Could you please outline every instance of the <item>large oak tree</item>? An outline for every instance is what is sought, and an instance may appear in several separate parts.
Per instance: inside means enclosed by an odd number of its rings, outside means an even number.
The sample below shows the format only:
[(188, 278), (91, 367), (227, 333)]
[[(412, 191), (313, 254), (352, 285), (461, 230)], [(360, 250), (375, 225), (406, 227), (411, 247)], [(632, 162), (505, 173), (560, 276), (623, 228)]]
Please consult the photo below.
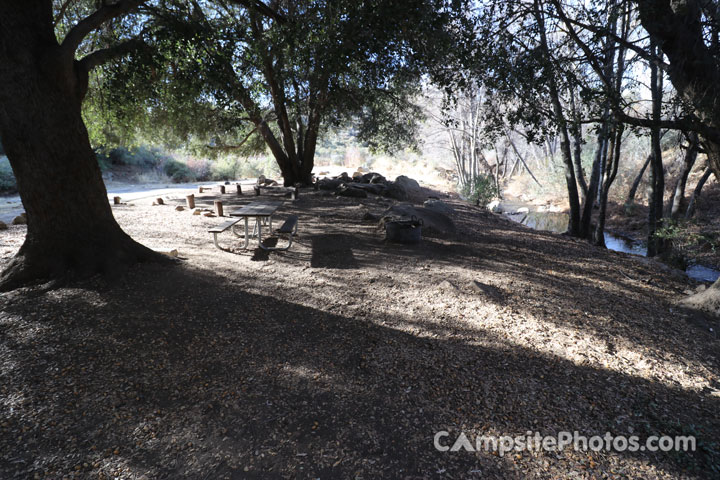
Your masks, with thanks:
[(120, 0), (114, 3), (104, 2), (90, 14), (77, 21), (61, 39), (57, 38), (52, 0), (4, 0), (0, 5), (0, 135), (16, 179), (28, 220), (27, 236), (20, 250), (0, 277), (0, 289), (6, 290), (41, 279), (57, 278), (72, 274), (84, 275), (111, 270), (119, 266), (144, 261), (161, 261), (160, 255), (132, 240), (119, 226), (113, 216), (96, 158), (91, 148), (81, 114), (82, 101), (87, 92), (89, 72), (97, 66), (124, 53), (136, 46), (136, 41), (121, 42), (79, 56), (79, 49), (88, 36), (107, 23), (129, 13), (144, 1), (138, 0)]

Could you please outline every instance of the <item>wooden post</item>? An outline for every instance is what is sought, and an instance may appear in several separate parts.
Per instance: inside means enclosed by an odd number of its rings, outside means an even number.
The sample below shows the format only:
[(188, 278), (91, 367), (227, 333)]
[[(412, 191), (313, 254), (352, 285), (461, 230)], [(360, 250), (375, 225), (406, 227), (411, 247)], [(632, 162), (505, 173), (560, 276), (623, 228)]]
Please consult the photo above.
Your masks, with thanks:
[(194, 194), (189, 194), (191, 195), (186, 196), (187, 207), (190, 209), (194, 209), (195, 207), (195, 199)]
[(121, 202), (121, 197), (119, 196), (114, 196), (113, 198), (113, 202), (115, 205), (119, 205)]
[(240, 196), (242, 196), (242, 188), (240, 183), (236, 184), (237, 191), (237, 195)]
[(258, 196), (260, 195), (260, 187), (259, 185), (255, 185), (253, 186), (255, 193), (255, 195)]
[(198, 191), (201, 195), (202, 194), (204, 190), (205, 189), (201, 186), (198, 187)]
[(164, 202), (162, 198), (156, 198), (156, 203), (159, 205), (164, 205)]
[(216, 214), (221, 217), (223, 216), (223, 206), (221, 201), (216, 200), (215, 202), (214, 200), (215, 211), (216, 209)]
[(223, 185), (221, 185), (220, 188), (220, 192), (221, 194), (225, 194), (226, 192), (225, 186)]

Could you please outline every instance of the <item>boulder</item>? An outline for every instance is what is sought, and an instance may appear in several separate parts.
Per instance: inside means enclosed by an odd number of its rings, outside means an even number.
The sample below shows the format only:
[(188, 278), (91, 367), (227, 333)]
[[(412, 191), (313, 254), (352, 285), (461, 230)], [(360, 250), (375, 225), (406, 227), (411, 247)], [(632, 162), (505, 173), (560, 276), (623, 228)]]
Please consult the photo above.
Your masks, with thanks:
[(395, 183), (403, 187), (407, 193), (419, 193), (421, 190), (419, 183), (415, 180), (406, 176), (402, 175), (395, 178)]
[(365, 190), (352, 186), (344, 184), (337, 189), (336, 194), (339, 196), (349, 197), (356, 198), (367, 198), (368, 194)]
[(374, 172), (370, 172), (358, 177), (358, 181), (362, 183), (372, 183), (370, 184), (386, 183), (387, 181), (385, 177), (379, 174)]
[(180, 205), (176, 206), (175, 210), (178, 211), (184, 211), (185, 207), (184, 207)]
[(331, 179), (323, 178), (316, 182), (318, 189), (323, 190), (335, 190), (339, 188), (343, 183), (343, 181), (339, 179)]
[(7, 230), (8, 228), (7, 224), (1, 221), (0, 222), (0, 230)]
[(452, 215), (456, 213), (455, 209), (441, 200), (429, 199), (424, 202), (424, 207), (428, 209), (442, 213), (446, 215)]
[(409, 219), (414, 216), (423, 221), (423, 236), (428, 234), (442, 237), (451, 236), (457, 232), (456, 227), (452, 219), (443, 213), (422, 207), (415, 207), (409, 204), (398, 204), (391, 207), (382, 214), (381, 226), (384, 226), (384, 220), (388, 218), (396, 218)]
[(500, 201), (498, 200), (494, 200), (487, 205), (487, 209), (495, 213), (502, 213), (502, 209), (500, 205)]
[(386, 185), (380, 184), (373, 184), (355, 183), (350, 184), (351, 188), (357, 188), (376, 195), (382, 195), (387, 189)]
[(26, 225), (27, 223), (27, 216), (25, 212), (22, 213), (22, 214), (14, 218), (12, 222), (13, 225)]
[(395, 200), (404, 201), (408, 200), (408, 195), (406, 190), (400, 184), (393, 182), (387, 182), (385, 185), (386, 189), (383, 195), (387, 197), (395, 199)]

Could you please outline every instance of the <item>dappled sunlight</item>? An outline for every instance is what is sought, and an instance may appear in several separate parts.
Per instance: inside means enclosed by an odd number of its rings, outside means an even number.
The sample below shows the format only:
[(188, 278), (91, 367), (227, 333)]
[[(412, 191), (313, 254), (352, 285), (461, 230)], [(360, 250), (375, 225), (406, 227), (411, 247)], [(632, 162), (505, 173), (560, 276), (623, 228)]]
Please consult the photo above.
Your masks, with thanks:
[[(34, 432), (57, 415), (73, 419), (75, 425), (59, 428), (48, 438), (55, 456), (36, 451), (42, 469), (78, 453), (82, 471), (119, 476), (238, 475), (290, 469), (320, 476), (383, 476), (382, 468), (412, 472), (452, 471), (461, 478), (501, 477), (548, 467), (560, 478), (574, 468), (590, 468), (589, 455), (570, 452), (564, 461), (537, 452), (502, 458), (480, 452), (445, 457), (432, 448), (433, 431), (444, 430), (499, 434), (583, 429), (589, 434), (600, 432), (685, 432), (691, 423), (703, 439), (717, 426), (706, 410), (718, 401), (713, 341), (693, 324), (681, 324), (662, 298), (679, 287), (658, 276), (651, 267), (599, 250), (590, 251), (563, 237), (524, 231), (472, 209), (455, 217), (461, 234), (454, 238), (427, 238), (419, 246), (387, 245), (374, 224), (360, 221), (365, 211), (378, 212), (385, 206), (370, 199), (362, 209), (345, 200), (325, 206), (315, 218), (312, 193), (303, 201), (285, 204), (281, 213), (300, 214), (297, 242), (290, 250), (254, 260), (255, 249), (235, 254), (215, 250), (206, 229), (221, 220), (150, 206), (118, 211), (119, 221), (141, 232), (168, 217), (168, 231), (154, 232), (179, 251), (184, 264), (171, 268), (139, 266), (112, 280), (96, 279), (82, 286), (40, 293), (31, 325), (20, 315), (24, 302), (4, 309), (17, 331), (15, 344), (4, 344), (13, 367), (5, 376), (23, 396), (13, 398), (20, 419), (53, 394), (52, 408), (36, 411), (37, 421), (24, 426)], [(627, 454), (591, 455), (593, 465), (643, 468), (650, 476), (683, 469), (670, 457)], [(46, 368), (57, 368), (58, 376), (22, 375), (18, 365), (34, 365), (33, 352), (53, 344)], [(353, 269), (313, 264), (314, 254), (345, 255), (352, 253)], [(89, 445), (66, 444), (67, 437), (88, 437)], [(687, 461), (701, 466), (706, 461), (702, 454)], [(155, 458), (172, 458), (171, 464), (159, 466)]]

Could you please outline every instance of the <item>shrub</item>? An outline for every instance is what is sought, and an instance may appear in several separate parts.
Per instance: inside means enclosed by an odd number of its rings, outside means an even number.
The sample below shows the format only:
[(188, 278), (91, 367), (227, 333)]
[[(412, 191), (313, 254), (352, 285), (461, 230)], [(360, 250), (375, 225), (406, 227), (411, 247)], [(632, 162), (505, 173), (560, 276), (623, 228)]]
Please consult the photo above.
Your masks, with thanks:
[(164, 162), (163, 169), (164, 173), (175, 183), (183, 183), (195, 181), (196, 179), (194, 174), (190, 168), (186, 164), (173, 159), (168, 159)]
[(161, 164), (169, 158), (162, 154), (161, 150), (154, 148), (149, 148), (142, 146), (129, 150), (123, 147), (119, 147), (112, 150), (108, 154), (111, 164), (116, 165), (122, 165), (142, 167), (146, 168), (155, 167)]
[(224, 157), (216, 159), (211, 168), (211, 175), (213, 180), (233, 180), (237, 178), (240, 171), (240, 163), (237, 157)]
[(104, 149), (100, 149), (100, 150), (96, 152), (96, 157), (98, 164), (100, 168), (103, 172), (109, 169), (111, 165), (111, 161), (108, 155), (106, 154)]
[(6, 157), (0, 157), (0, 192), (7, 193), (12, 193), (17, 191), (17, 186), (15, 178), (8, 160)]
[(655, 232), (655, 236), (665, 241), (667, 246), (671, 248), (673, 254), (684, 258), (692, 255), (692, 250), (699, 246), (704, 246), (715, 252), (720, 245), (717, 238), (713, 232), (706, 232), (700, 233), (696, 232), (691, 228), (689, 223), (684, 221), (677, 221), (670, 219), (665, 219), (663, 225)]
[(212, 179), (212, 162), (207, 159), (203, 158), (191, 157), (187, 157), (185, 162), (188, 167), (192, 172), (196, 180), (201, 181), (206, 181)]
[(480, 205), (484, 206), (491, 202), (494, 198), (498, 196), (498, 192), (494, 180), (490, 175), (478, 174), (467, 184), (461, 185), (460, 190), (461, 195), (468, 201), (476, 205)]

